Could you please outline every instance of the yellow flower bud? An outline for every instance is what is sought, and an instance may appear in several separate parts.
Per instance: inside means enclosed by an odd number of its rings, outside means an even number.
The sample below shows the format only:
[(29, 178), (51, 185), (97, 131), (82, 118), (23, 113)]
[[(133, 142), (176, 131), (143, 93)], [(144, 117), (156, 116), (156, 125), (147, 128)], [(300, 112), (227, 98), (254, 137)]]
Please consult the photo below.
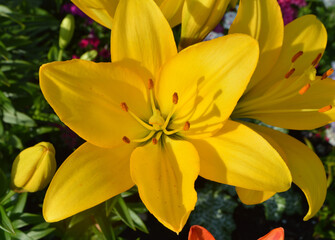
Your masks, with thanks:
[(62, 21), (60, 25), (59, 45), (59, 46), (62, 50), (63, 49), (69, 44), (72, 38), (75, 27), (75, 23), (74, 16), (68, 13)]
[(14, 161), (12, 166), (11, 177), (11, 185), (12, 189), (18, 192), (35, 192), (43, 189), (51, 180), (54, 174), (56, 169), (55, 150), (52, 144), (47, 142), (40, 142), (34, 146), (25, 149), (21, 152), (19, 154)]

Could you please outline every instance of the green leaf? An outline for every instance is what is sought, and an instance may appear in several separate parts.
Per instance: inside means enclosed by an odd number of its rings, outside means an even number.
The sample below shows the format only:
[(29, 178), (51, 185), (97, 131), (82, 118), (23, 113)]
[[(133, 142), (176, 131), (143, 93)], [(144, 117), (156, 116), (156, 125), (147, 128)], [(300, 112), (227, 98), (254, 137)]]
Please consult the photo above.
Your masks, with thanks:
[(19, 230), (16, 230), (15, 235), (12, 235), (12, 239), (25, 240), (34, 240), (34, 239), (30, 237), (26, 234), (23, 232)]
[(107, 217), (106, 216), (104, 211), (103, 211), (104, 209), (98, 206), (97, 211), (98, 209), (98, 214), (96, 214), (96, 219), (106, 240), (116, 240), (116, 239), (111, 223)]
[(121, 219), (124, 223), (128, 225), (131, 229), (136, 230), (135, 225), (131, 216), (130, 213), (129, 209), (126, 204), (122, 197), (118, 198), (116, 203), (114, 207), (114, 211)]
[(149, 233), (147, 228), (146, 227), (146, 226), (142, 220), (134, 211), (129, 208), (130, 215), (133, 221), (136, 228), (143, 232), (148, 234)]
[(48, 235), (52, 232), (56, 230), (56, 228), (49, 228), (50, 223), (42, 223), (32, 228), (26, 235), (35, 240), (37, 240), (43, 238)]
[(1, 216), (0, 223), (0, 229), (1, 229), (9, 233), (15, 234), (15, 231), (11, 222), (5, 211), (5, 210), (1, 204), (0, 207), (0, 218)]
[(34, 120), (27, 115), (21, 112), (15, 111), (4, 111), (3, 114), (3, 121), (10, 124), (15, 124), (24, 126), (28, 127), (32, 127), (36, 125)]
[(28, 193), (26, 192), (19, 194), (18, 200), (12, 212), (13, 213), (22, 213), (26, 204)]
[(32, 225), (44, 222), (44, 220), (42, 216), (38, 214), (27, 213), (23, 213), (21, 214), (15, 214), (11, 215), (11, 218), (16, 220), (11, 221), (13, 222), (12, 223), (13, 227), (17, 229), (24, 227), (31, 224)]

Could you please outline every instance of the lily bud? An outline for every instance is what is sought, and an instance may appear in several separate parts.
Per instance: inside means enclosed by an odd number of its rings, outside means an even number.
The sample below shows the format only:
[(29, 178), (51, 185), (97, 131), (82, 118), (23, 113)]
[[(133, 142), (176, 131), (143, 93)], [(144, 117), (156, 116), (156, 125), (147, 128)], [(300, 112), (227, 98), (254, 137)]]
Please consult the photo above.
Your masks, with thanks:
[(75, 23), (74, 16), (68, 13), (62, 21), (60, 25), (59, 45), (59, 46), (62, 50), (63, 49), (69, 44), (72, 38), (75, 27)]
[(182, 12), (181, 31), (181, 39), (179, 45), (180, 50), (186, 47), (201, 41), (207, 36), (210, 31), (214, 29), (223, 17), (227, 7), (231, 0), (185, 0)]
[(19, 154), (14, 161), (12, 166), (11, 177), (11, 187), (14, 191), (21, 192), (35, 192), (43, 189), (51, 180), (54, 174), (56, 169), (55, 150), (52, 144), (47, 142), (41, 142), (33, 146), (25, 149), (21, 152)]

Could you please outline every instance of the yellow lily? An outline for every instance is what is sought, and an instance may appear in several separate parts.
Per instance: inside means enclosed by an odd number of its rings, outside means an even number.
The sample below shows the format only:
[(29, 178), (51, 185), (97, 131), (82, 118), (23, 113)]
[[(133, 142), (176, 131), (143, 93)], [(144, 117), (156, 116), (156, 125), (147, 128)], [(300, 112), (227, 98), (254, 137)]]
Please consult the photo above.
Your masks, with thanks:
[[(112, 29), (112, 24), (114, 17), (115, 12), (120, 0), (70, 0), (86, 14), (94, 20), (107, 28)], [(181, 20), (182, 8), (185, 0), (154, 0), (159, 7), (170, 24), (172, 28), (173, 27), (180, 24)]]
[(143, 202), (151, 213), (164, 225), (175, 232), (180, 232), (197, 201), (194, 183), (199, 174), (213, 180), (228, 184), (260, 191), (285, 191), (290, 187), (291, 175), (285, 163), (275, 149), (261, 136), (242, 124), (229, 120), (229, 116), (246, 87), (256, 66), (259, 52), (257, 41), (246, 35), (236, 34), (197, 44), (178, 53), (170, 26), (153, 0), (121, 0), (116, 10), (112, 35), (112, 43), (113, 63), (96, 63), (80, 60), (50, 63), (40, 67), (40, 86), (45, 97), (62, 121), (87, 141), (72, 154), (61, 166), (56, 173), (47, 191), (43, 206), (43, 215), (47, 222), (58, 221), (94, 206), (136, 185)]
[[(332, 73), (331, 69), (322, 76), (316, 76), (316, 67), (325, 49), (327, 40), (327, 33), (322, 23), (313, 15), (302, 16), (284, 27), (280, 8), (276, 0), (241, 0), (237, 16), (231, 28), (229, 33), (243, 33), (248, 34), (258, 40), (260, 47), (260, 60), (247, 88), (232, 114), (232, 119), (247, 118), (258, 119), (271, 125), (289, 129), (311, 129), (322, 126), (335, 120), (334, 110), (332, 108), (335, 102), (335, 81), (326, 78)], [(291, 172), (295, 184), (299, 186), (306, 196), (309, 206), (309, 211), (303, 220), (307, 220), (314, 216), (321, 207), (325, 199), (327, 189), (325, 172), (321, 161), (308, 147), (291, 137), (268, 128), (250, 124), (246, 124), (265, 138), (276, 148), (286, 162)], [(244, 203), (253, 204), (267, 200), (275, 192), (259, 192), (238, 188), (237, 192)]]

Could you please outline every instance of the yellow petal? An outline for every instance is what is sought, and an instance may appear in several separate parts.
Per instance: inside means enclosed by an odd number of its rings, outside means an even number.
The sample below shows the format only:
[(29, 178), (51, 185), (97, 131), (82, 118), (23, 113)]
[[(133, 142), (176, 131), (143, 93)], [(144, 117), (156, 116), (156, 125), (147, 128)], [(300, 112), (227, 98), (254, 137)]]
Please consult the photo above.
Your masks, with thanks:
[(161, 66), (172, 56), (177, 52), (172, 31), (166, 19), (156, 4), (151, 0), (134, 0), (130, 1), (126, 0), (121, 0), (115, 14), (114, 22), (111, 40), (111, 53), (113, 62), (128, 58), (139, 62), (155, 76)]
[[(323, 53), (327, 43), (327, 33), (325, 28), (321, 22), (313, 15), (304, 15), (306, 16), (300, 17), (288, 24), (284, 28), (284, 39), (280, 55), (271, 72), (256, 85), (247, 95), (245, 101), (249, 100), (253, 98), (256, 98), (267, 92), (276, 90), (278, 88), (285, 89), (290, 87), (290, 84), (297, 84), (295, 77), (303, 75), (305, 73), (309, 74), (313, 62), (320, 54), (320, 58)], [(304, 52), (299, 58), (292, 63), (293, 57), (300, 51)], [(292, 68), (296, 69), (290, 78), (286, 79), (285, 76)], [(304, 84), (302, 81), (301, 88)]]
[(272, 129), (253, 124), (247, 123), (247, 125), (256, 131), (269, 141), (275, 141), (284, 152), (286, 156), (284, 159), (291, 172), (293, 181), (304, 193), (307, 199), (309, 206), (308, 212), (304, 218), (305, 221), (313, 217), (322, 206), (326, 196), (327, 186), (326, 174), (322, 163), (315, 153), (304, 144), (290, 136)]
[(170, 24), (171, 27), (173, 27), (181, 23), (182, 10), (183, 6), (185, 0), (163, 0), (161, 4), (159, 6), (162, 12)]
[(284, 25), (281, 10), (277, 0), (241, 0), (236, 18), (230, 28), (229, 33), (245, 33), (255, 38), (259, 42), (260, 54), (258, 65), (246, 91), (247, 91), (259, 82), (264, 77), (269, 73), (279, 57), (284, 35)]
[(242, 188), (236, 187), (236, 191), (240, 200), (245, 204), (248, 205), (252, 205), (261, 203), (267, 200), (273, 196), (276, 192), (272, 192), (258, 191)]
[(99, 204), (118, 194), (122, 193), (130, 188), (134, 185), (130, 176), (129, 161), (131, 153), (135, 146), (131, 144), (125, 144), (120, 147), (111, 149), (101, 148), (95, 146), (88, 143), (85, 143), (69, 156), (57, 171), (48, 189), (43, 204), (43, 216), (47, 222), (53, 222), (61, 220)]
[(118, 4), (119, 0), (70, 0), (87, 15), (94, 20), (104, 26), (110, 29), (112, 28), (112, 23), (116, 8)]
[(251, 101), (250, 105), (246, 102), (249, 105), (239, 109), (233, 113), (233, 117), (246, 117), (258, 119), (266, 123), (271, 125), (289, 129), (296, 129), (300, 130), (313, 129), (323, 126), (331, 122), (335, 121), (335, 108), (321, 110), (325, 107), (335, 106), (335, 82), (331, 79), (320, 80), (321, 77), (317, 77), (315, 81), (308, 90), (308, 91), (301, 95), (297, 89), (293, 90), (294, 92), (285, 97), (285, 95), (277, 101), (275, 100), (271, 101), (271, 96), (269, 100), (266, 97)]
[(200, 175), (205, 178), (214, 181), (239, 187), (261, 191), (285, 191), (290, 187), (291, 181), (291, 177), (290, 172), (284, 161), (274, 148), (261, 136), (251, 129), (242, 124), (228, 120), (223, 127), (217, 134), (210, 138), (191, 140), (198, 151), (200, 158)]
[(178, 233), (181, 231), (186, 222), (191, 211), (194, 209), (197, 198), (194, 188), (194, 184), (199, 172), (199, 158), (196, 150), (193, 145), (188, 142), (184, 141), (173, 140), (169, 138), (163, 141), (163, 145), (157, 144), (156, 145), (150, 144), (135, 149), (131, 156), (131, 175), (133, 180), (138, 187), (140, 196), (147, 209), (164, 225), (168, 228)]
[(231, 0), (185, 0), (182, 13), (182, 22), (181, 37), (179, 45), (181, 49), (203, 40), (207, 35), (219, 22), (222, 18), (230, 1)]
[(222, 126), (222, 122), (228, 118), (246, 87), (251, 76), (256, 66), (258, 57), (258, 46), (256, 41), (247, 35), (241, 34), (233, 34), (209, 41), (196, 44), (182, 51), (165, 64), (160, 73), (156, 89), (156, 95), (162, 114), (166, 116), (173, 107), (172, 96), (175, 92), (179, 95), (179, 100), (176, 111), (173, 117), (173, 123), (177, 125), (184, 125), (187, 120), (190, 120), (191, 127), (187, 134), (194, 136), (199, 136), (205, 132), (211, 135), (213, 129), (217, 129)]
[(40, 86), (45, 97), (61, 120), (80, 136), (89, 142), (101, 147), (111, 147), (116, 145), (123, 144), (122, 138), (126, 136), (131, 139), (144, 137), (148, 131), (134, 119), (129, 113), (122, 110), (120, 103), (125, 102), (128, 106), (138, 117), (148, 119), (151, 115), (150, 106), (148, 101), (147, 84), (145, 81), (149, 78), (149, 74), (139, 68), (135, 68), (134, 63), (95, 63), (83, 60), (73, 60), (64, 62), (56, 62), (43, 65), (40, 69)]

